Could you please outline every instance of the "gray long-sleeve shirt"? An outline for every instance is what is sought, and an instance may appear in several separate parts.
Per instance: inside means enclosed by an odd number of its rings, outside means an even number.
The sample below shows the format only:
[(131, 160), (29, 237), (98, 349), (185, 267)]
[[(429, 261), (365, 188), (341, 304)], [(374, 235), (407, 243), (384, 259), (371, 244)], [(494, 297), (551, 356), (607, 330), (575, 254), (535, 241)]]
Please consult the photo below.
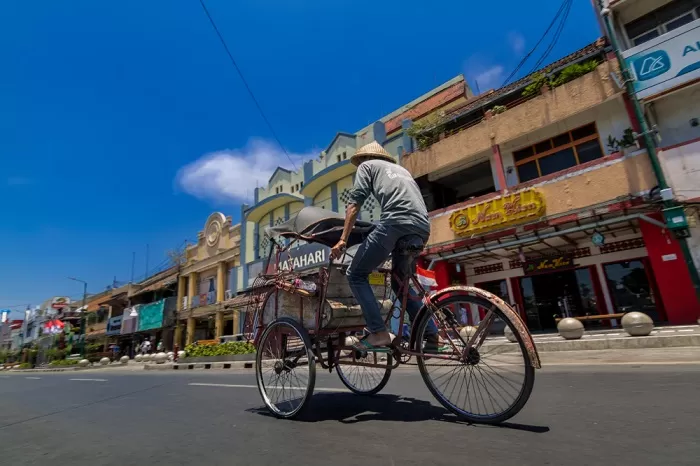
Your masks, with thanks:
[(381, 223), (388, 224), (407, 224), (414, 225), (418, 231), (430, 232), (430, 223), (426, 207), (419, 187), (409, 172), (399, 165), (382, 160), (374, 160), (363, 162), (358, 168), (353, 188), (350, 198), (350, 203), (356, 203), (360, 208), (370, 194), (374, 195), (381, 207)]

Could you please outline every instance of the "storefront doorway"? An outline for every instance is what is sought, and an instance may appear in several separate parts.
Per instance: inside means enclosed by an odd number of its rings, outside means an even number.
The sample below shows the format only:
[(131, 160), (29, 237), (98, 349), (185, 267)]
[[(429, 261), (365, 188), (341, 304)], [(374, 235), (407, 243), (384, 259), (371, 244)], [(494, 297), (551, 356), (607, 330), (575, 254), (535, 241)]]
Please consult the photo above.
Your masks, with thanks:
[(589, 314), (598, 314), (598, 307), (591, 273), (588, 267), (574, 270), (566, 270), (545, 274), (527, 276), (520, 279), (520, 284), (528, 328), (532, 331), (552, 331), (556, 329), (556, 318), (583, 316)]
[(658, 308), (653, 286), (651, 286), (652, 281), (649, 275), (651, 271), (643, 259), (632, 260), (606, 264), (603, 266), (609, 290), (613, 304), (616, 313), (635, 311), (645, 313), (655, 322), (666, 321), (665, 316), (662, 310)]

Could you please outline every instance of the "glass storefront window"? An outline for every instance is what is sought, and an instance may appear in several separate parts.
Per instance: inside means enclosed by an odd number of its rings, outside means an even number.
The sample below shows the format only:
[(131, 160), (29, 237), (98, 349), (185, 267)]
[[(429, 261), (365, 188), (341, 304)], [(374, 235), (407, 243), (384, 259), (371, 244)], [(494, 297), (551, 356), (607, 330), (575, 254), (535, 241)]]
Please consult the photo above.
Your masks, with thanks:
[(604, 269), (607, 282), (616, 313), (636, 311), (646, 313), (656, 322), (661, 320), (645, 268), (644, 262), (637, 260), (633, 260), (604, 265)]

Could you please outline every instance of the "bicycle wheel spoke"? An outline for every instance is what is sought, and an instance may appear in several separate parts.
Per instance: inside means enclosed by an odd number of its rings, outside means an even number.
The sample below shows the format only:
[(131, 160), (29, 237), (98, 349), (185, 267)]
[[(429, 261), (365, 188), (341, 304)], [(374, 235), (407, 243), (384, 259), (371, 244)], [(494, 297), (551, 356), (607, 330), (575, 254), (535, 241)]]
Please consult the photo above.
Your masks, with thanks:
[[(438, 334), (448, 349), (440, 352), (441, 356), (448, 356), (450, 359), (435, 359), (425, 352), (418, 359), (419, 367), (428, 386), (439, 401), (456, 414), (476, 422), (495, 422), (510, 417), (520, 409), (529, 395), (534, 374), (524, 347), (520, 342), (516, 345), (493, 336), (497, 322), (511, 325), (497, 307), (483, 299), (466, 294), (444, 299), (440, 309), (429, 308), (430, 314), (422, 320), (416, 334), (418, 341), (425, 341), (428, 322), (432, 322), (437, 326)], [(486, 319), (482, 320), (480, 325), (475, 324), (481, 333), (476, 338), (471, 334), (460, 333), (462, 324), (457, 324), (449, 317), (454, 309), (467, 309), (473, 305), (488, 310)], [(469, 341), (475, 341), (475, 346), (469, 346)]]

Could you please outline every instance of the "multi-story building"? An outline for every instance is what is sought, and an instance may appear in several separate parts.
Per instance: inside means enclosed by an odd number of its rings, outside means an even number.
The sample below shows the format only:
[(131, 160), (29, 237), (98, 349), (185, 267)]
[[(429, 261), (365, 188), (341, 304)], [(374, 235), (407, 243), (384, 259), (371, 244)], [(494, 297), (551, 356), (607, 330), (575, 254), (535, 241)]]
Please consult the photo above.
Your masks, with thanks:
[[(405, 123), (411, 120), (418, 122), (430, 122), (439, 115), (463, 104), (474, 96), (461, 74), (355, 133), (338, 132), (318, 158), (306, 161), (295, 171), (279, 167), (271, 176), (266, 186), (257, 188), (254, 193), (254, 204), (241, 206), (240, 247), (240, 266), (233, 269), (234, 277), (231, 289), (239, 292), (249, 288), (262, 269), (271, 242), (264, 234), (264, 228), (269, 225), (277, 225), (287, 220), (305, 206), (312, 205), (337, 212), (344, 213), (348, 196), (353, 184), (355, 168), (349, 161), (356, 149), (375, 140), (382, 144), (392, 155), (397, 157), (408, 149), (412, 141)], [(328, 260), (326, 248), (310, 244), (300, 244), (293, 254), (303, 259), (296, 267), (313, 266), (321, 259)], [(360, 219), (372, 221), (379, 219), (380, 209), (376, 200), (370, 197), (360, 211)], [(239, 332), (242, 319), (235, 327)]]
[(532, 331), (553, 329), (558, 316), (608, 315), (633, 310), (645, 312), (658, 322), (685, 323), (695, 322), (700, 310), (678, 240), (665, 226), (659, 205), (648, 196), (657, 183), (645, 148), (623, 142), (632, 131), (640, 131), (627, 96), (619, 86), (619, 66), (604, 38), (514, 83), (476, 97), (446, 113), (442, 119), (417, 135), (416, 146), (403, 146), (408, 152), (400, 160), (419, 182), (430, 211), (432, 230), (425, 259), (434, 269), (441, 287), (455, 282), (473, 284), (489, 290), (516, 305)]
[[(698, 224), (697, 207), (700, 201), (700, 0), (650, 0), (646, 1), (616, 0), (605, 0), (602, 5), (611, 22), (621, 53), (632, 75), (637, 96), (643, 103), (647, 119), (658, 131), (659, 158), (676, 200), (686, 205), (690, 236), (687, 240), (692, 253), (696, 268), (700, 268), (700, 228)], [(600, 2), (593, 0), (596, 13), (601, 14)], [(601, 26), (604, 33), (608, 33), (601, 16)]]
[(202, 231), (198, 233), (197, 243), (186, 248), (184, 262), (181, 267), (178, 282), (177, 314), (178, 324), (175, 329), (174, 341), (182, 348), (183, 342), (182, 327), (186, 321), (186, 338), (184, 343), (189, 344), (195, 341), (209, 339), (239, 333), (239, 315), (225, 305), (225, 301), (231, 300), (239, 287), (237, 270), (241, 264), (240, 254), (241, 232), (240, 224), (232, 225), (232, 218), (218, 212), (209, 215)]

